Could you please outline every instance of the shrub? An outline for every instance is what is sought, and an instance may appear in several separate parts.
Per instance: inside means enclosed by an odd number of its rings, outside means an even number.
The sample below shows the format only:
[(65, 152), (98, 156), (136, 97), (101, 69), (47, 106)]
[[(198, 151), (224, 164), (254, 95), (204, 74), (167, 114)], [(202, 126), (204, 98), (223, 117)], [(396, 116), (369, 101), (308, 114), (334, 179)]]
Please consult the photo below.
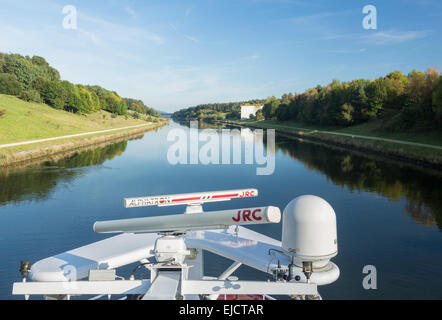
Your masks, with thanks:
[(19, 98), (25, 101), (30, 102), (42, 102), (42, 100), (38, 91), (33, 89), (29, 89), (20, 93)]

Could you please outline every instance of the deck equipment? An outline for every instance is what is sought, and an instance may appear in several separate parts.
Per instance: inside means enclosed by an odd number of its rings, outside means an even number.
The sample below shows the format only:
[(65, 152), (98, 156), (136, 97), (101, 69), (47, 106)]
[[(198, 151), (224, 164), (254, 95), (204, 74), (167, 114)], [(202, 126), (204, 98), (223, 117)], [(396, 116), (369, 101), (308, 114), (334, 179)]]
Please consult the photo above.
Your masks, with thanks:
[[(271, 206), (204, 212), (202, 207), (203, 203), (255, 197), (259, 194), (257, 189), (232, 190), (124, 199), (124, 207), (129, 208), (151, 206), (168, 207), (186, 205), (185, 213), (132, 219), (96, 222), (92, 228), (98, 233), (120, 233), (115, 236), (41, 260), (31, 265), (29, 261), (23, 261), (20, 268), (24, 280), (13, 284), (13, 295), (24, 295), (27, 300), (32, 295), (40, 295), (48, 299), (69, 299), (74, 296), (85, 296), (90, 299), (108, 298), (154, 300), (172, 300), (257, 299), (272, 299), (273, 295), (287, 295), (296, 299), (322, 299), (316, 287), (332, 283), (339, 278), (339, 269), (330, 259), (337, 255), (337, 233), (335, 212), (325, 200), (311, 195), (301, 196), (291, 201), (284, 210), (282, 217), (282, 242), (244, 227), (242, 225), (281, 223), (281, 213), (279, 208)], [(233, 264), (217, 277), (204, 276), (204, 250), (232, 260)], [(271, 281), (241, 281), (231, 276), (242, 264), (270, 275)], [(139, 263), (132, 274), (125, 278), (117, 276), (118, 268), (134, 263)], [(142, 267), (150, 271), (150, 278), (135, 279), (136, 271)]]

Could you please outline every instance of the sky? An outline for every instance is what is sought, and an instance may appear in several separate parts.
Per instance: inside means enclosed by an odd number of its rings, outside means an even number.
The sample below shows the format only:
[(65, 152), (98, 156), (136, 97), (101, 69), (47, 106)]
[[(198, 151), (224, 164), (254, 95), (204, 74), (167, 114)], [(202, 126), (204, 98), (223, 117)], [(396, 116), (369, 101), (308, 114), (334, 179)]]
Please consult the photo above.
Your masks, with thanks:
[[(76, 83), (98, 85), (124, 96), (143, 100), (150, 107), (169, 112), (204, 103), (241, 101), (304, 91), (319, 84), (325, 85), (336, 79), (347, 81), (361, 78), (374, 79), (396, 70), (407, 74), (414, 69), (424, 71), (429, 67), (442, 67), (442, 1), (436, 0), (342, 0), (338, 1), (276, 0), (226, 0), (178, 1), (158, 0), (153, 1), (79, 0), (0, 0), (0, 52), (42, 56), (61, 73), (61, 78)], [(362, 26), (365, 15), (362, 9), (367, 5), (374, 5), (377, 15), (377, 29), (367, 29)], [(68, 4), (76, 8), (76, 28), (64, 28), (67, 19), (73, 11), (62, 11)]]

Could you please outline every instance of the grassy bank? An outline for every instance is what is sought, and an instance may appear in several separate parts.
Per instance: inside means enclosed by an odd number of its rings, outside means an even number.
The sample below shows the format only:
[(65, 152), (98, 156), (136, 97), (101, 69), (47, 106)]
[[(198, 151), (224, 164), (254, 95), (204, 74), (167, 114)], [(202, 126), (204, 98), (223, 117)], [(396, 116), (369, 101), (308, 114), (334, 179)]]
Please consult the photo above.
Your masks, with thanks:
[(140, 133), (166, 124), (167, 120), (161, 120), (157, 123), (149, 124), (144, 119), (136, 119), (130, 116), (113, 116), (109, 112), (101, 111), (86, 115), (76, 114), (54, 109), (44, 104), (25, 102), (15, 97), (7, 95), (0, 95), (0, 110), (7, 111), (0, 119), (0, 145), (19, 142), (57, 137), (75, 134), (134, 126), (145, 124), (147, 126), (134, 129), (125, 129), (79, 137), (70, 138), (36, 143), (5, 148), (0, 148), (0, 166), (8, 165), (69, 151), (89, 145), (110, 142), (122, 137)]
[(352, 136), (343, 136), (332, 133), (355, 135), (386, 139), (392, 139), (404, 142), (428, 144), (435, 146), (442, 146), (442, 133), (433, 131), (429, 132), (409, 133), (381, 133), (379, 132), (377, 123), (368, 123), (356, 126), (345, 128), (311, 126), (296, 122), (254, 121), (227, 121), (223, 122), (241, 126), (247, 126), (257, 128), (274, 128), (278, 134), (290, 137), (300, 138), (332, 144), (350, 149), (354, 149), (366, 152), (370, 152), (385, 156), (432, 167), (442, 170), (442, 150), (429, 147), (410, 145), (387, 141), (369, 140)]
[[(23, 146), (4, 149), (0, 149), (0, 168), (4, 167), (29, 164), (55, 160), (66, 156), (70, 156), (75, 153), (95, 147), (103, 146), (129, 139), (136, 138), (143, 135), (146, 131), (150, 131), (165, 125), (165, 121), (160, 123), (134, 129), (129, 129), (117, 131), (110, 134), (98, 134), (81, 138), (62, 139), (55, 142), (49, 142), (33, 144), (28, 146)], [(23, 147), (27, 147), (27, 150), (19, 150)]]
[(266, 121), (258, 121), (249, 120), (245, 121), (236, 121), (245, 124), (252, 124), (275, 128), (309, 131), (329, 131), (339, 133), (350, 134), (374, 137), (383, 138), (412, 142), (428, 144), (433, 145), (442, 146), (442, 131), (412, 132), (386, 132), (381, 129), (381, 124), (379, 121), (375, 121), (349, 127), (344, 128), (340, 127), (310, 125), (291, 121), (283, 122), (264, 120)]
[(7, 113), (0, 118), (0, 145), (17, 142), (55, 137), (86, 132), (103, 130), (142, 124), (147, 122), (140, 119), (135, 119), (129, 115), (127, 116), (117, 116), (103, 110), (87, 115), (76, 114), (54, 109), (44, 104), (25, 102), (13, 96), (0, 94), (0, 110), (5, 110)]

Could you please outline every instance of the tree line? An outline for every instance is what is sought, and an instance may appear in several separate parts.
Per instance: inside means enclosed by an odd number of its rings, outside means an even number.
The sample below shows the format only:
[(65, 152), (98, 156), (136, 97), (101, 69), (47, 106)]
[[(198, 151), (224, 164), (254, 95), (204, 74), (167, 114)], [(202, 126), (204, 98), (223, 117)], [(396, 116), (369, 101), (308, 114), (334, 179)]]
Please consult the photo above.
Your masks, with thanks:
[(162, 115), (156, 110), (145, 105), (143, 101), (129, 98), (123, 98), (123, 99), (127, 106), (129, 110), (133, 110), (134, 111), (142, 114), (146, 114), (155, 117), (162, 117)]
[(349, 82), (342, 82), (335, 80), (326, 86), (319, 85), (300, 94), (285, 93), (281, 98), (271, 97), (267, 99), (261, 112), (258, 112), (257, 117), (268, 120), (289, 121), (297, 121), (309, 124), (339, 126), (349, 126), (363, 123), (375, 119), (382, 119), (382, 127), (387, 130), (394, 131), (401, 131), (411, 129), (440, 129), (442, 124), (442, 77), (437, 68), (428, 68), (425, 73), (414, 70), (407, 75), (397, 71), (393, 72), (384, 77), (373, 80), (360, 79)]
[(174, 112), (173, 117), (180, 120), (204, 119), (240, 119), (240, 105), (246, 104), (259, 105), (265, 104), (263, 109), (258, 111), (255, 119), (259, 121), (264, 120), (293, 121), (315, 125), (345, 127), (359, 124), (374, 120), (380, 120), (383, 128), (387, 131), (424, 130), (442, 129), (442, 77), (437, 68), (429, 68), (424, 72), (413, 70), (406, 76), (399, 71), (395, 71), (383, 77), (373, 80), (360, 79), (347, 82), (336, 80), (325, 86), (319, 85), (299, 94), (287, 93), (280, 98), (270, 97), (265, 100), (253, 100), (242, 102), (204, 104)]
[(200, 120), (212, 120), (233, 119), (240, 119), (241, 112), (240, 107), (242, 105), (261, 105), (267, 100), (263, 99), (252, 99), (252, 100), (237, 102), (218, 103), (206, 104), (201, 104), (196, 106), (185, 108), (173, 113), (172, 118), (179, 120), (184, 120), (186, 121), (199, 119)]
[(23, 100), (33, 102), (46, 103), (53, 108), (78, 113), (92, 113), (102, 109), (112, 113), (120, 115), (127, 114), (127, 110), (133, 110), (139, 113), (160, 117), (160, 114), (155, 110), (146, 106), (142, 101), (138, 100), (120, 97), (115, 91), (110, 91), (97, 85), (94, 86), (75, 84), (65, 80), (60, 80), (60, 74), (55, 68), (51, 67), (44, 58), (37, 56), (30, 57), (17, 54), (10, 54), (0, 53), (0, 94), (14, 95)]

